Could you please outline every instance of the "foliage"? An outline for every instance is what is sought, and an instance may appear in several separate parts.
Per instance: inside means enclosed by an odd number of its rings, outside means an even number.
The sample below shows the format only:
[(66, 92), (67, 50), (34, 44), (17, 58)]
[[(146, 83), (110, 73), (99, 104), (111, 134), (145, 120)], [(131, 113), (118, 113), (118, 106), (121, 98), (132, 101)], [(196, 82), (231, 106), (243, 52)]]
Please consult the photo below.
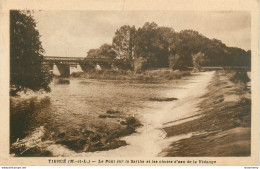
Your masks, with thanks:
[(172, 71), (168, 69), (162, 69), (150, 70), (140, 71), (142, 70), (136, 71), (137, 72), (131, 71), (121, 70), (115, 71), (108, 69), (104, 69), (100, 71), (93, 71), (93, 70), (86, 73), (82, 73), (78, 72), (71, 74), (74, 76), (72, 77), (77, 77), (95, 79), (101, 79), (120, 80), (136, 80), (144, 82), (153, 82), (157, 81), (168, 80), (181, 79), (182, 77), (189, 76), (191, 75), (190, 71)]
[(208, 59), (206, 55), (203, 53), (199, 52), (196, 54), (192, 55), (192, 59), (194, 68), (198, 71), (201, 71), (201, 66), (205, 65), (208, 61)]
[(170, 48), (169, 46), (172, 41), (173, 43), (173, 38), (174, 32), (171, 28), (163, 27), (158, 27), (157, 23), (151, 22), (153, 23), (146, 22), (143, 27), (138, 29), (136, 33), (135, 44), (135, 56), (138, 57), (142, 57), (147, 59), (146, 68), (155, 68), (168, 67), (169, 63), (168, 64), (168, 59)]
[(225, 70), (225, 74), (229, 77), (229, 80), (235, 84), (235, 90), (234, 88), (235, 93), (239, 96), (240, 100), (239, 103), (240, 101), (239, 105), (240, 104), (248, 103), (248, 100), (244, 100), (243, 97), (244, 94), (248, 92), (248, 89), (247, 84), (250, 80), (250, 78), (248, 76), (246, 71), (244, 71), (238, 70), (240, 71)]
[(228, 47), (227, 49), (227, 53), (226, 57), (227, 55), (229, 65), (227, 66), (249, 66), (250, 68), (251, 64), (251, 51), (246, 51), (242, 49), (233, 47)]
[(46, 70), (41, 67), (41, 63), (43, 60), (43, 56), (44, 50), (42, 47), (40, 39), (40, 35), (36, 27), (36, 23), (30, 11), (22, 11), (12, 10), (10, 13), (10, 84), (12, 88), (16, 88), (14, 94), (19, 91), (24, 90), (28, 88), (34, 91), (42, 89), (46, 91), (50, 91), (49, 84), (52, 78), (51, 74)]
[(169, 67), (173, 70), (184, 70), (185, 68), (186, 67), (184, 62), (180, 56), (180, 55), (177, 54), (173, 55), (171, 54), (169, 57)]
[(230, 73), (229, 78), (232, 82), (237, 83), (243, 83), (245, 84), (250, 81), (250, 78), (248, 77), (247, 72), (243, 71), (238, 71)]
[(98, 49), (90, 49), (87, 53), (87, 57), (90, 58), (95, 58), (100, 56), (100, 50)]
[(247, 86), (246, 83), (244, 83), (240, 81), (239, 80), (236, 84), (235, 82), (235, 91), (237, 95), (239, 95), (240, 98), (243, 94), (245, 94), (248, 89), (247, 90)]
[(103, 44), (100, 48), (96, 49), (90, 49), (88, 52), (87, 57), (90, 58), (108, 58), (115, 59), (117, 55), (113, 48), (113, 46), (109, 44)]
[(103, 44), (100, 48), (100, 55), (106, 57), (113, 59), (116, 57), (116, 52), (114, 50), (112, 45), (107, 44)]
[[(207, 57), (207, 62), (203, 63), (206, 66), (242, 66), (251, 67), (251, 51), (246, 51), (240, 48), (232, 47), (228, 47), (218, 39), (210, 39), (196, 31), (192, 30), (183, 30), (179, 32), (175, 32), (173, 28), (167, 27), (161, 27), (153, 22), (146, 22), (143, 26), (137, 29), (133, 26), (125, 25), (116, 30), (113, 40), (113, 47), (118, 58), (126, 58), (130, 60), (140, 58), (145, 58), (144, 69), (169, 67), (173, 69), (183, 69), (189, 66), (193, 66), (194, 62), (193, 57), (200, 52), (203, 56)], [(97, 51), (89, 51), (88, 56), (94, 55), (95, 57)]]
[(113, 38), (113, 44), (112, 42), (113, 47), (115, 50), (117, 54), (118, 58), (125, 59), (134, 59), (134, 44), (135, 34), (136, 30), (134, 26), (125, 25), (116, 30), (115, 35)]
[(134, 70), (138, 72), (144, 70), (144, 63), (146, 63), (146, 59), (145, 59), (141, 57), (140, 57), (134, 60)]

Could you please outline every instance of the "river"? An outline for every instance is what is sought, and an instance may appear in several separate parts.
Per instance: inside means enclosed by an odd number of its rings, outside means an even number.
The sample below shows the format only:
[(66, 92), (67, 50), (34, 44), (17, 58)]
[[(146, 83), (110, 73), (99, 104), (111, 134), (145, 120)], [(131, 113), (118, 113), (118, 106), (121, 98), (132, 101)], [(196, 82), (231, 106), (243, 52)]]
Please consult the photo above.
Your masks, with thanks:
[[(158, 156), (164, 156), (163, 149), (170, 145), (170, 143), (182, 138), (190, 137), (192, 133), (168, 138), (162, 128), (192, 119), (184, 119), (196, 114), (196, 106), (200, 100), (200, 97), (206, 92), (208, 84), (213, 76), (214, 72), (204, 72), (180, 79), (159, 83), (146, 83), (138, 81), (100, 80), (76, 78), (69, 79), (61, 84), (57, 82), (60, 79), (54, 79), (50, 86), (52, 90), (50, 93), (35, 93), (29, 92), (18, 97), (12, 97), (10, 100), (11, 122), (11, 131), (10, 136), (11, 144), (22, 140), (28, 146), (35, 144), (51, 152), (53, 156), (88, 156), (111, 157), (119, 157), (141, 156), (145, 157)], [(111, 150), (91, 152), (77, 152), (63, 145), (55, 143), (53, 136), (66, 131), (66, 135), (74, 136), (83, 130), (102, 130), (120, 125), (120, 118), (100, 118), (99, 116), (106, 113), (107, 110), (115, 110), (123, 112), (124, 116), (133, 116), (139, 120), (144, 125), (137, 129), (136, 133), (122, 138), (128, 145)], [(164, 102), (153, 101), (149, 99), (157, 97), (177, 98), (179, 100)]]

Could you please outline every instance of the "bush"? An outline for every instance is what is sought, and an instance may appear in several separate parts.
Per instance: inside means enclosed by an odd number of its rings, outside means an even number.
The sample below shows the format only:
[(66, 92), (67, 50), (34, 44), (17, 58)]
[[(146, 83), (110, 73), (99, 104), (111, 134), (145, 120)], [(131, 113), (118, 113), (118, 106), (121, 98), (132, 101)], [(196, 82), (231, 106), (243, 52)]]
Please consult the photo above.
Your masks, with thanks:
[(196, 54), (192, 55), (192, 59), (195, 73), (197, 71), (201, 71), (201, 66), (206, 64), (208, 62), (208, 58), (207, 57), (204, 53), (199, 52)]
[(239, 105), (243, 104), (241, 105), (246, 105), (251, 104), (251, 99), (243, 97), (241, 97), (238, 103)]
[(243, 82), (241, 83), (246, 83), (250, 81), (249, 76), (248, 78), (247, 72), (236, 72), (232, 74), (231, 73), (230, 79), (232, 82), (236, 83)]

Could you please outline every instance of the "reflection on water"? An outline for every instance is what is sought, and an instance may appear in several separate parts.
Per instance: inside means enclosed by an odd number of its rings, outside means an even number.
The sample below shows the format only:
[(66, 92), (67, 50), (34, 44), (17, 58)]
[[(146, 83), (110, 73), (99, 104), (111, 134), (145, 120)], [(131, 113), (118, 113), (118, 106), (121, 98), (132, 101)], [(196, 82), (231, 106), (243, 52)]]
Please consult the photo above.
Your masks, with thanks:
[(62, 84), (70, 84), (70, 80), (69, 79), (59, 78), (54, 78), (53, 82), (54, 82), (55, 85)]

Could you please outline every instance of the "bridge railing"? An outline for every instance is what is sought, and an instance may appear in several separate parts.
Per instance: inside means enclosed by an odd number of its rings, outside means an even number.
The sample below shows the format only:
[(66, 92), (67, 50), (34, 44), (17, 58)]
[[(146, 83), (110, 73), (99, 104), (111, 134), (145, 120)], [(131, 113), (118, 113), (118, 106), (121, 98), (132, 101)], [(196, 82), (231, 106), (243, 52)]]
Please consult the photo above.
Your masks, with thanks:
[(58, 57), (48, 56), (44, 56), (44, 62), (89, 62), (87, 61), (92, 62), (90, 61), (97, 62), (125, 62), (125, 60), (123, 59), (118, 59), (102, 58), (91, 58), (75, 57)]
[(56, 57), (48, 56), (44, 56), (44, 60), (47, 61), (62, 61), (67, 60), (65, 61), (77, 60), (80, 61), (78, 60), (83, 60), (86, 58), (80, 57)]

